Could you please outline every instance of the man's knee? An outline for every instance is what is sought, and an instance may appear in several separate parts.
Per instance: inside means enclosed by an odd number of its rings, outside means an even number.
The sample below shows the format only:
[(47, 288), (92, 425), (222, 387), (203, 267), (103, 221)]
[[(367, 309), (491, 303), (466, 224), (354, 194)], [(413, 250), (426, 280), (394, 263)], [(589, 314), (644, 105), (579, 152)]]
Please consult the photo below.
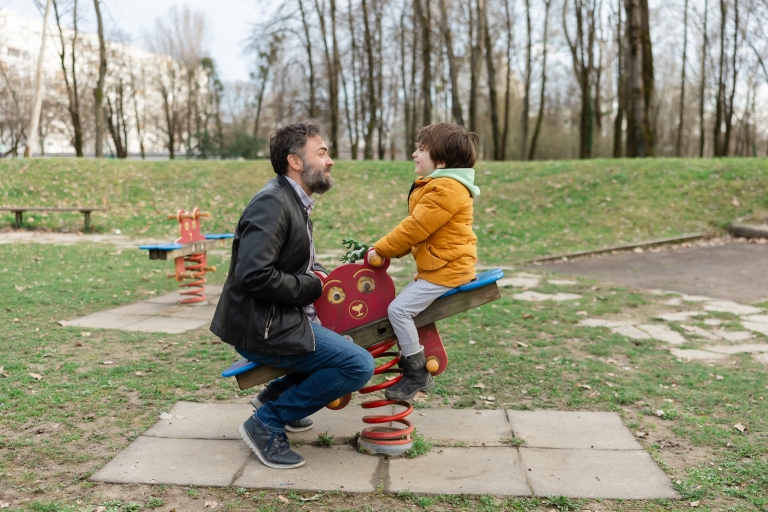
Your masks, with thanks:
[(353, 361), (350, 369), (360, 381), (367, 382), (373, 375), (375, 368), (375, 362), (373, 357), (369, 352), (357, 346), (357, 350), (355, 355), (352, 359)]

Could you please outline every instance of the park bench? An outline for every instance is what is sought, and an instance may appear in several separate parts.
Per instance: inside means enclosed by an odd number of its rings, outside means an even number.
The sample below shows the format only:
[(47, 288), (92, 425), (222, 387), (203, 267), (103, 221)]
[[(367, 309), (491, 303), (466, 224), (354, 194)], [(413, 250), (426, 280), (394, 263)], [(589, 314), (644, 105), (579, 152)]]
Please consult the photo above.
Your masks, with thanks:
[[(423, 327), (454, 315), (496, 300), (501, 298), (497, 282), (504, 274), (500, 268), (480, 273), (474, 281), (447, 292), (413, 319), (417, 327)], [(283, 369), (260, 365), (242, 358), (234, 363), (222, 373), (222, 377), (236, 377), (239, 388), (244, 390), (290, 373)], [(394, 333), (388, 318), (385, 317), (339, 334), (348, 336), (358, 345), (365, 348), (394, 337)]]
[(41, 212), (80, 212), (84, 214), (84, 230), (87, 231), (90, 229), (90, 218), (91, 212), (106, 210), (106, 208), (90, 207), (22, 207), (13, 206), (9, 207), (0, 207), (0, 211), (11, 211), (15, 213), (15, 228), (21, 228), (23, 221), (23, 214), (28, 211)]

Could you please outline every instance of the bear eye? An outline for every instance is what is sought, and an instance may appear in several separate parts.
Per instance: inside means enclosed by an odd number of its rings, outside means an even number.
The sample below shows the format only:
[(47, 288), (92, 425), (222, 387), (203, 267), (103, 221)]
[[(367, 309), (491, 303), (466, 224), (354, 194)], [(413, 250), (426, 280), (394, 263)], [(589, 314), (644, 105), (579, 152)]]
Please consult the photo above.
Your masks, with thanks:
[(375, 283), (374, 279), (369, 276), (362, 276), (357, 283), (357, 287), (360, 292), (365, 294), (370, 293), (375, 289)]
[(346, 296), (342, 288), (338, 287), (332, 287), (329, 291), (327, 296), (330, 303), (335, 305), (343, 302)]

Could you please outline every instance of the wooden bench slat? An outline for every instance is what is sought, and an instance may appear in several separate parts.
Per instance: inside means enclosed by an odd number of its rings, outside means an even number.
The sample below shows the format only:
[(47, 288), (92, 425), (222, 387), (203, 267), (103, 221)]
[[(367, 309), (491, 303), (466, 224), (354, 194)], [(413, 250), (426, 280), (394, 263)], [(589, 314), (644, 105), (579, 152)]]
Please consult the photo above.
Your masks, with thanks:
[[(417, 327), (427, 325), (496, 300), (501, 297), (497, 283), (494, 282), (486, 286), (435, 300), (428, 308), (413, 319)], [(348, 331), (342, 334), (351, 336), (356, 344), (365, 348), (392, 337), (394, 334), (389, 320), (385, 318)], [(270, 381), (276, 378), (291, 373), (286, 370), (265, 366), (260, 366), (248, 372), (236, 376), (239, 389), (244, 390)]]
[(15, 219), (16, 229), (21, 228), (23, 221), (23, 214), (28, 211), (39, 212), (79, 212), (84, 214), (84, 227), (87, 232), (90, 228), (90, 216), (93, 211), (102, 211), (107, 210), (107, 208), (99, 207), (15, 207), (0, 207), (0, 211), (11, 211), (15, 213)]

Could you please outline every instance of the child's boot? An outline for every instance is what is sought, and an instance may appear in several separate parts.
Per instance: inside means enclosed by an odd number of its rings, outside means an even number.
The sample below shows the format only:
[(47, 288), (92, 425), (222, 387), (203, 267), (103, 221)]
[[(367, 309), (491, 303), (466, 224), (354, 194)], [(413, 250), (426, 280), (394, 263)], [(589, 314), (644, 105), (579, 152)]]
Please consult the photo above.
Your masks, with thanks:
[(400, 365), (403, 370), (402, 378), (395, 384), (385, 390), (385, 398), (392, 400), (411, 400), (419, 391), (426, 392), (431, 391), (435, 385), (434, 380), (431, 374), (426, 368), (426, 359), (423, 346), (419, 351), (413, 354), (403, 357), (400, 362)]

